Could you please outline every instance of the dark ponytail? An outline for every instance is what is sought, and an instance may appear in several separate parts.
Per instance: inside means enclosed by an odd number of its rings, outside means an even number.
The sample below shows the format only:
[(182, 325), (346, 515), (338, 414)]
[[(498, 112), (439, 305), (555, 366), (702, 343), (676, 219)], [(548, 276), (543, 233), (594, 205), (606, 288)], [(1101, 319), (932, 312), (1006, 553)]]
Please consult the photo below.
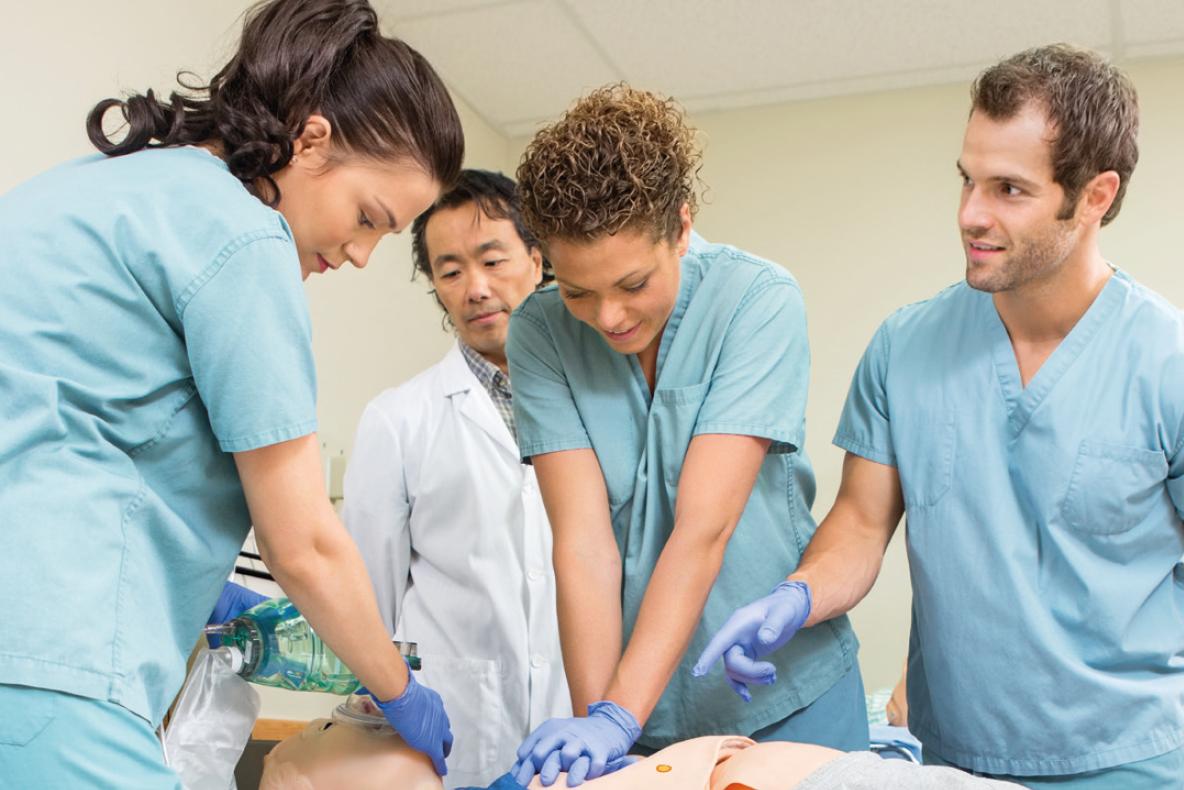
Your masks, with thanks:
[[(271, 176), (288, 164), (308, 116), (317, 113), (327, 117), (333, 129), (334, 149), (342, 154), (379, 161), (409, 157), (447, 189), (457, 178), (463, 158), (463, 130), (448, 92), (434, 70), (420, 54), (400, 40), (382, 36), (375, 12), (366, 0), (268, 0), (248, 10), (238, 51), (207, 85), (187, 85), (181, 72), (177, 80), (190, 94), (171, 93), (168, 103), (158, 100), (151, 91), (122, 100), (108, 99), (97, 104), (86, 119), (89, 139), (100, 151), (114, 157), (152, 147), (218, 143), (231, 171), (255, 194), (257, 181), (269, 183), (269, 203), (276, 205), (280, 195)], [(112, 107), (120, 107), (128, 132), (116, 143), (103, 130), (103, 117)]]

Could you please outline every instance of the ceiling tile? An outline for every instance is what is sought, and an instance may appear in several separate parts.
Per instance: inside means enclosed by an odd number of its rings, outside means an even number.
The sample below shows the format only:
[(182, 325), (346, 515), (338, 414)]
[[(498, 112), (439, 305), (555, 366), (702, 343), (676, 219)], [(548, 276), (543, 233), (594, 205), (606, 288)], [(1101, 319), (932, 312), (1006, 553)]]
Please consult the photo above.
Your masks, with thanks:
[(567, 14), (549, 0), (526, 0), (519, 2), (487, 6), (455, 14), (413, 19), (394, 27), (393, 31), (425, 54), (449, 85), (485, 119), (508, 135), (515, 124), (532, 126), (536, 120), (554, 117), (574, 99), (591, 88), (622, 78), (600, 55)]
[(962, 0), (828, 0), (490, 0), (376, 0), (390, 32), (405, 38), (426, 55), (454, 91), (488, 122), (508, 137), (528, 134), (592, 88), (622, 79), (676, 98), (696, 112), (970, 80), (985, 65), (1028, 47), (1055, 41), (1070, 41), (1125, 59), (1184, 55), (1184, 0), (992, 0), (987, 4)]
[(1126, 40), (1124, 53), (1131, 58), (1179, 55), (1184, 51), (1184, 3), (1179, 0), (1122, 0), (1121, 7), (1122, 26)]
[(704, 0), (652, 0), (643, 4), (627, 0), (569, 0), (577, 16), (608, 57), (631, 79), (679, 97), (777, 89), (795, 85), (856, 79), (989, 62), (1023, 48), (1053, 40), (1070, 40), (1090, 46), (1107, 46), (1111, 40), (1107, 0), (1079, 0), (1072, 15), (1058, 4), (1034, 4), (1026, 0), (993, 0), (989, 14), (963, 0), (900, 0), (890, 3), (820, 3), (809, 0), (736, 0), (725, 4)]

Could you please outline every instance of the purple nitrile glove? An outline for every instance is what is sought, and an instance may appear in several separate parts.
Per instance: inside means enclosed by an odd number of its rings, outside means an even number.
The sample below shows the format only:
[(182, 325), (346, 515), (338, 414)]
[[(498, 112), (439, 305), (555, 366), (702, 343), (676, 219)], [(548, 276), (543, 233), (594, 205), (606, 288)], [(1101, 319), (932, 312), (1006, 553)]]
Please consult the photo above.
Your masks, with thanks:
[(747, 684), (770, 685), (776, 682), (776, 668), (772, 663), (755, 660), (780, 648), (800, 629), (809, 616), (812, 604), (810, 590), (803, 581), (787, 581), (780, 584), (768, 595), (736, 610), (712, 638), (700, 656), (692, 672), (693, 677), (701, 677), (709, 671), (718, 659), (723, 658), (726, 678), (731, 688), (747, 702), (753, 700)]
[(567, 772), (567, 787), (577, 787), (586, 779), (593, 779), (629, 764), (627, 753), (641, 733), (641, 727), (630, 711), (608, 700), (589, 704), (587, 717), (557, 718), (546, 721), (527, 737), (517, 751), (518, 759), (510, 773), (520, 785), (527, 786), (536, 772), (544, 786), (552, 786), (560, 772)]
[[(236, 583), (227, 581), (224, 585), (218, 601), (208, 620), (208, 625), (226, 623), (236, 618), (244, 612), (270, 598)], [(218, 649), (221, 645), (220, 635), (210, 633), (207, 637), (211, 649)]]
[[(388, 702), (382, 702), (370, 694), (390, 725), (395, 729), (407, 744), (430, 757), (437, 773), (442, 777), (447, 774), (445, 759), (450, 753), (453, 741), (449, 720), (440, 695), (431, 689), (418, 683), (408, 665), (408, 684), (403, 694)], [(359, 689), (358, 693), (370, 693), (363, 689)]]

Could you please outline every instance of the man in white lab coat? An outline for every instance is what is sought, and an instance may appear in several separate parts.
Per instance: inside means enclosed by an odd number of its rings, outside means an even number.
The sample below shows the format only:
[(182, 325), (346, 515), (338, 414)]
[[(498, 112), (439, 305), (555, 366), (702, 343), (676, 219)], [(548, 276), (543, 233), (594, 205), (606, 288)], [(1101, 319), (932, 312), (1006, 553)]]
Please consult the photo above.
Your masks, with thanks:
[(506, 328), (511, 311), (544, 280), (545, 263), (538, 242), (522, 222), (513, 181), (501, 174), (466, 169), (459, 183), (413, 224), (413, 257), (417, 271), (428, 277), (458, 341), (441, 362), (400, 386), (383, 392), (368, 405), (358, 427), (355, 448), (344, 480), (344, 521), (364, 556), (384, 618), (396, 638), (416, 642), (423, 666), (418, 679), (441, 694), (455, 735), (446, 786), (487, 786), (512, 767), (516, 749), (527, 734), (548, 718), (571, 716), (571, 704), (560, 655), (549, 527), (532, 467), (520, 463), (505, 356)]

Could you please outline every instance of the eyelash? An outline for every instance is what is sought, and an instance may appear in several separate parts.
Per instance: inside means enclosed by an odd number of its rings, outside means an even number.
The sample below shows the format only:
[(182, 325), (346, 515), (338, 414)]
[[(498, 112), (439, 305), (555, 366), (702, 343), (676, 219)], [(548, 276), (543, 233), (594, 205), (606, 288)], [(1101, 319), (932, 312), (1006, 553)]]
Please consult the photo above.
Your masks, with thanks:
[(374, 229), (374, 225), (363, 211), (360, 215), (360, 224), (361, 224), (371, 229)]
[[(623, 289), (629, 293), (637, 293), (645, 289), (648, 285), (648, 280), (645, 280), (634, 286)], [(562, 294), (564, 299), (573, 300), (583, 298), (588, 292), (570, 293), (572, 292), (565, 292)]]

